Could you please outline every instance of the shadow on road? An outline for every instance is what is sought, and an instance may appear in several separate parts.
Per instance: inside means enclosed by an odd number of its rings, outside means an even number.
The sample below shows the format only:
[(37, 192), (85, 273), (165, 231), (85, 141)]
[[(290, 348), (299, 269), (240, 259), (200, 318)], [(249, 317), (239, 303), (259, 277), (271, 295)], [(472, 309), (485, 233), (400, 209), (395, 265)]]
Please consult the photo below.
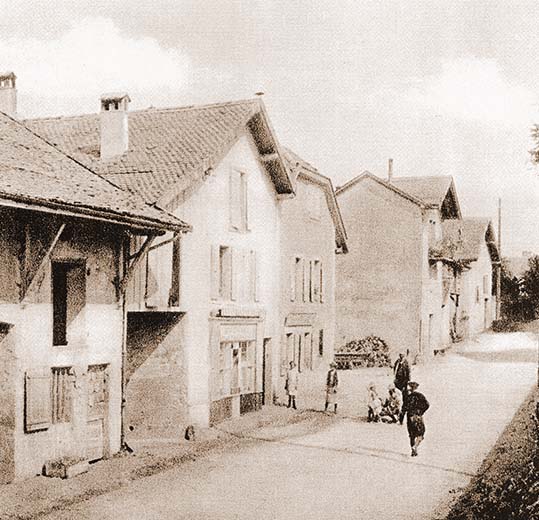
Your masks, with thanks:
[(528, 348), (526, 349), (515, 349), (499, 351), (495, 351), (457, 352), (456, 355), (469, 359), (477, 361), (486, 362), (515, 363), (535, 363), (538, 358), (537, 350)]

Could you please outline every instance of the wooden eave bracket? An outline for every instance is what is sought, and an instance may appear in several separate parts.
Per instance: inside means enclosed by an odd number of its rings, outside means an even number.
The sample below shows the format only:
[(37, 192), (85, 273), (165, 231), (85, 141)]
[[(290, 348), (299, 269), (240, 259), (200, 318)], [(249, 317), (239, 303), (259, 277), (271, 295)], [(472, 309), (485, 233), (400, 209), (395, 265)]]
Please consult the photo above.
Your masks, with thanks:
[(24, 238), (25, 242), (23, 259), (21, 263), (21, 301), (23, 300), (34, 279), (49, 259), (57, 243), (65, 228), (66, 223), (60, 224), (45, 253), (35, 271), (32, 277), (30, 273), (30, 258), (29, 254), (30, 246), (29, 227), (25, 225), (25, 236)]
[(148, 250), (155, 239), (159, 235), (155, 234), (149, 234), (144, 242), (138, 251), (131, 257), (128, 259), (131, 261), (127, 266), (124, 275), (119, 282), (119, 288), (121, 293), (124, 293), (127, 286), (136, 268)]

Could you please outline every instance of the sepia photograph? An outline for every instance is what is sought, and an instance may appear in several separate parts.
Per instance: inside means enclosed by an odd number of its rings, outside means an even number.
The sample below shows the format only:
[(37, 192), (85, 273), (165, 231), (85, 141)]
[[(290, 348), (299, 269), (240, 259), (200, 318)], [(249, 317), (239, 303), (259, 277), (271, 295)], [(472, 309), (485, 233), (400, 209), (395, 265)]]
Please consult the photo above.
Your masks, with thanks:
[(0, 520), (539, 520), (539, 38), (538, 0), (26, 0), (0, 0)]

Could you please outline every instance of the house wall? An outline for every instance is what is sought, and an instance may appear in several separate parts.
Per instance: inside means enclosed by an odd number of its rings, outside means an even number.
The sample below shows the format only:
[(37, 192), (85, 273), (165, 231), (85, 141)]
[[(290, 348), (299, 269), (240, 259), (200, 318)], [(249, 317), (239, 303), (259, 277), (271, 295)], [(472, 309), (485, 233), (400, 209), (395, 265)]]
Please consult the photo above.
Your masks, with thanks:
[[(495, 309), (495, 299), (492, 295), (492, 266), (488, 249), (485, 243), (482, 243), (478, 260), (471, 263), (469, 269), (464, 271), (462, 276), (461, 291), (461, 315), (460, 313), (461, 326), (465, 337), (473, 336), (483, 331), (491, 326), (493, 313)], [(486, 291), (483, 284), (483, 277), (486, 277)], [(479, 299), (477, 296), (479, 289)]]
[(441, 261), (433, 262), (429, 260), (429, 249), (435, 246), (442, 239), (441, 217), (438, 209), (430, 209), (425, 212), (423, 220), (422, 238), (423, 242), (422, 271), (422, 289), (423, 293), (421, 315), (421, 348), (423, 357), (429, 357), (433, 355), (435, 350), (439, 350), (450, 343), (449, 324), (451, 317), (450, 304), (444, 305), (443, 288), (444, 266)]
[[(41, 473), (44, 462), (63, 457), (86, 457), (89, 432), (87, 422), (87, 369), (89, 365), (108, 364), (109, 398), (108, 412), (105, 419), (104, 448), (106, 454), (117, 452), (120, 446), (121, 366), (123, 315), (116, 293), (114, 282), (119, 270), (119, 235), (113, 228), (70, 222), (51, 254), (52, 259), (86, 261), (86, 304), (71, 323), (72, 340), (67, 346), (53, 346), (52, 333), (53, 322), (50, 259), (43, 262), (41, 269), (34, 271), (35, 276), (21, 303), (19, 299), (20, 272), (18, 267), (25, 234), (21, 229), (24, 218), (21, 214), (5, 213), (2, 217), (1, 241), (2, 265), (0, 272), (0, 319), (13, 325), (3, 342), (13, 346), (16, 356), (15, 369), (9, 372), (2, 371), (3, 387), (10, 384), (13, 390), (12, 401), (14, 408), (14, 477), (18, 479)], [(25, 374), (39, 370), (50, 377), (52, 367), (74, 367), (71, 380), (72, 404), (72, 419), (70, 423), (51, 424), (45, 429), (29, 433), (25, 432)], [(40, 258), (54, 232), (54, 224), (45, 217), (29, 219), (28, 241), (34, 253)], [(1, 363), (7, 363), (4, 355)], [(9, 401), (2, 405), (9, 407)]]
[[(243, 134), (215, 168), (201, 181), (193, 185), (178, 198), (174, 214), (192, 224), (193, 230), (181, 238), (180, 287), (179, 309), (186, 314), (155, 340), (152, 347), (136, 357), (143, 361), (133, 366), (127, 393), (129, 416), (137, 419), (136, 428), (145, 428), (144, 423), (149, 423), (154, 431), (176, 435), (189, 423), (206, 426), (210, 423), (211, 402), (217, 401), (214, 388), (218, 357), (219, 342), (225, 338), (240, 338), (242, 334), (254, 335), (256, 343), (256, 393), (262, 392), (262, 359), (264, 338), (271, 338), (271, 351), (268, 364), (273, 372), (278, 362), (279, 332), (278, 322), (280, 253), (280, 213), (274, 186), (258, 161), (258, 153), (249, 134)], [(235, 251), (256, 252), (258, 288), (257, 302), (249, 296), (248, 281), (243, 270), (236, 271), (238, 293), (235, 300), (212, 299), (212, 252), (221, 245), (230, 247)], [(248, 231), (233, 231), (230, 224), (230, 177), (232, 169), (247, 174)], [(156, 251), (156, 262), (163, 266), (170, 265), (171, 248), (161, 248)], [(169, 284), (170, 270), (164, 266), (159, 272), (158, 278), (164, 285)], [(239, 395), (233, 402), (234, 411), (239, 412)]]
[[(335, 328), (335, 229), (333, 220), (328, 207), (324, 187), (300, 176), (297, 181), (295, 198), (281, 200), (282, 227), (281, 244), (281, 304), (280, 327), (281, 354), (278, 366), (279, 370), (276, 388), (277, 396), (282, 400), (284, 396), (284, 378), (287, 368), (286, 333), (307, 332), (311, 335), (311, 348), (312, 370), (303, 371), (300, 377), (309, 377), (310, 373), (326, 369), (334, 354)], [(316, 296), (311, 303), (309, 297), (304, 301), (298, 297), (300, 292), (296, 290), (295, 269), (295, 257), (300, 257), (306, 260), (319, 260), (322, 267), (322, 303)], [(310, 326), (286, 327), (287, 317), (293, 314), (309, 314), (313, 318)], [(320, 330), (323, 330), (323, 356), (319, 355)], [(307, 262), (306, 269), (310, 269)]]
[(420, 350), (420, 332), (423, 295), (422, 290), (426, 258), (421, 208), (367, 177), (337, 196), (349, 238), (349, 254), (337, 256), (336, 313), (337, 324), (336, 349), (351, 340), (371, 335), (379, 336), (387, 342), (393, 356), (408, 348), (413, 356)]

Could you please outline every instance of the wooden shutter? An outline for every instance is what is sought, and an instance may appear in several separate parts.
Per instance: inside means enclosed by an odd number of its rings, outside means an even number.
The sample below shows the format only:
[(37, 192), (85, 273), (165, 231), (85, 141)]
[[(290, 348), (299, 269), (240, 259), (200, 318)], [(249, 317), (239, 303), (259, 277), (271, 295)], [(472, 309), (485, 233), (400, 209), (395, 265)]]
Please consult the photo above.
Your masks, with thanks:
[(41, 430), (48, 429), (51, 423), (52, 412), (51, 407), (51, 373), (47, 368), (40, 370), (35, 370), (27, 371), (25, 377), (25, 428), (27, 432), (31, 432)]
[(316, 291), (314, 290), (315, 284), (315, 276), (314, 261), (310, 259), (309, 264), (309, 301), (314, 303), (315, 299), (314, 292)]
[(238, 230), (241, 229), (242, 219), (242, 204), (241, 181), (241, 176), (240, 172), (231, 169), (230, 176), (229, 190), (230, 210), (230, 223), (231, 227)]
[(210, 273), (211, 280), (210, 281), (211, 288), (210, 291), (212, 300), (216, 300), (219, 298), (220, 288), (220, 253), (218, 245), (212, 245), (211, 248)]
[(293, 256), (289, 265), (290, 271), (289, 275), (290, 279), (290, 301), (294, 302), (296, 298), (296, 263), (297, 259), (294, 255), (294, 258)]
[(241, 251), (236, 248), (231, 248), (231, 256), (230, 254), (231, 268), (231, 300), (233, 301), (237, 301), (239, 297), (240, 291), (240, 285), (241, 279), (242, 269), (241, 269), (243, 256)]
[(324, 303), (324, 283), (323, 266), (322, 262), (320, 262), (319, 267), (319, 299), (320, 303)]
[(305, 259), (301, 259), (302, 269), (301, 268), (302, 274), (302, 281), (303, 285), (302, 300), (303, 302), (307, 302), (309, 298), (309, 292), (308, 273), (309, 275), (308, 267), (308, 263)]
[(259, 280), (258, 265), (257, 252), (251, 249), (250, 254), (250, 269), (251, 291), (251, 297), (254, 302), (259, 302)]

